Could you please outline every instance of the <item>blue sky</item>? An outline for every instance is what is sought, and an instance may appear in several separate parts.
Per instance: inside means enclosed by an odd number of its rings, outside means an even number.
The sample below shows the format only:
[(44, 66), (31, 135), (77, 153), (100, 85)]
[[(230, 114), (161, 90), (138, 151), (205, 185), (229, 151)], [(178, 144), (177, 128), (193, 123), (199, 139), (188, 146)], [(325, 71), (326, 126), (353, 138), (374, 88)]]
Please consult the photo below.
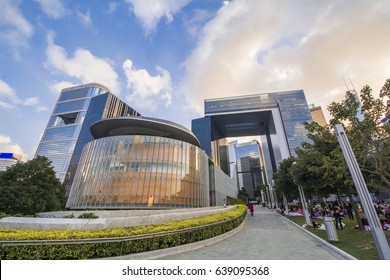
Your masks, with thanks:
[(191, 119), (203, 116), (203, 99), (210, 98), (299, 89), (304, 89), (308, 103), (315, 103), (324, 109), (333, 101), (341, 101), (346, 89), (343, 79), (351, 80), (358, 91), (365, 84), (371, 85), (376, 95), (390, 74), (390, 6), (387, 1), (341, 0), (337, 1), (203, 0), (129, 0), (96, 1), (47, 0), (0, 0), (0, 112), (0, 152), (13, 152), (22, 153), (26, 159), (32, 157), (62, 88), (90, 82), (97, 82), (108, 86), (112, 92), (145, 116), (162, 118), (179, 123), (190, 129)]

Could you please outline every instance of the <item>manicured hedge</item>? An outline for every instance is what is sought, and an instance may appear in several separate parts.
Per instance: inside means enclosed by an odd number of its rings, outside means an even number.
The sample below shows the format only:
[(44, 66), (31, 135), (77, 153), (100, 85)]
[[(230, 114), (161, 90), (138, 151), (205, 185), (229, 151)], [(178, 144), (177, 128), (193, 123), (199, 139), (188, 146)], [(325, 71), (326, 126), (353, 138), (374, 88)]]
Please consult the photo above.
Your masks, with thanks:
[[(109, 257), (149, 251), (177, 246), (203, 240), (225, 233), (239, 226), (246, 216), (246, 207), (238, 204), (236, 209), (230, 211), (194, 219), (167, 223), (156, 225), (98, 230), (82, 230), (74, 231), (68, 230), (64, 231), (56, 230), (47, 231), (29, 230), (0, 230), (0, 240), (49, 240), (78, 239), (79, 243), (73, 244), (44, 245), (44, 241), (39, 245), (28, 245), (6, 246), (2, 245), (0, 248), (0, 259), (74, 259), (85, 259)], [(100, 238), (116, 238), (119, 237), (124, 237), (112, 243), (113, 240), (107, 241)], [(140, 239), (130, 240), (126, 240), (126, 237), (139, 235)], [(93, 243), (83, 243), (83, 239), (90, 239), (97, 238)], [(149, 233), (164, 233), (165, 231), (166, 235), (153, 236)], [(189, 229), (185, 231), (176, 232), (174, 231)], [(90, 242), (90, 240), (85, 240), (85, 242)]]

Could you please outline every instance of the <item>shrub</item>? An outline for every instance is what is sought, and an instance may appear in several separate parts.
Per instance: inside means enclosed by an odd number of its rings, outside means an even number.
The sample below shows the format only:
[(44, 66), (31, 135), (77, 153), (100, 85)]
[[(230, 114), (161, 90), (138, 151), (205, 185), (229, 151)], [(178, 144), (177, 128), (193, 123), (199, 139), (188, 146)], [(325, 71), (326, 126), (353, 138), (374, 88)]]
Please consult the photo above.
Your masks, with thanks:
[(92, 212), (86, 212), (88, 213), (84, 213), (78, 216), (78, 218), (87, 219), (95, 219), (99, 217)]
[[(236, 209), (226, 212), (195, 219), (173, 222), (157, 225), (97, 230), (84, 230), (76, 231), (68, 230), (64, 231), (12, 230), (0, 230), (0, 239), (24, 240), (29, 239), (80, 239), (78, 243), (58, 244), (45, 245), (45, 243), (38, 243), (37, 245), (7, 246), (1, 243), (0, 252), (0, 259), (78, 259), (101, 258), (143, 252), (172, 247), (190, 243), (207, 239), (229, 231), (240, 225), (246, 215), (246, 207), (243, 205), (238, 205)], [(138, 235), (145, 234), (139, 238), (130, 240), (120, 239), (110, 241), (99, 240), (93, 243), (83, 243), (82, 238), (89, 238), (120, 237)], [(167, 234), (154, 236), (150, 233), (161, 233), (166, 231)], [(179, 229), (187, 229), (186, 231), (174, 232)]]

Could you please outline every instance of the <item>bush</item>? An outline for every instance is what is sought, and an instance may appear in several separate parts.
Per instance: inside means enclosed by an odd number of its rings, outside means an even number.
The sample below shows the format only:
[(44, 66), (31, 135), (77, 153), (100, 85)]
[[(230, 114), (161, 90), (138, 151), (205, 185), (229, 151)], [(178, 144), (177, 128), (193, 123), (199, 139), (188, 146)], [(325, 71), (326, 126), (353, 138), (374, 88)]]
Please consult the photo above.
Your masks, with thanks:
[(92, 212), (86, 212), (88, 213), (84, 213), (78, 216), (78, 218), (87, 219), (95, 219), (99, 217)]
[[(0, 230), (0, 239), (10, 239), (14, 240), (27, 239), (80, 239), (78, 243), (68, 244), (55, 244), (45, 245), (45, 243), (40, 243), (36, 245), (8, 246), (1, 244), (0, 251), (0, 259), (78, 259), (102, 258), (149, 251), (177, 246), (207, 239), (227, 232), (235, 228), (241, 224), (246, 215), (246, 207), (238, 204), (236, 209), (226, 212), (195, 219), (173, 222), (157, 225), (110, 229), (99, 230), (61, 231), (13, 230)], [(95, 243), (82, 243), (82, 238), (97, 238), (141, 235), (146, 234), (138, 239), (128, 240), (122, 240), (118, 239), (113, 242), (105, 242), (101, 240)], [(169, 232), (165, 235), (154, 236), (149, 233), (160, 233), (168, 231), (174, 231), (180, 229), (190, 229), (192, 230), (177, 232)]]

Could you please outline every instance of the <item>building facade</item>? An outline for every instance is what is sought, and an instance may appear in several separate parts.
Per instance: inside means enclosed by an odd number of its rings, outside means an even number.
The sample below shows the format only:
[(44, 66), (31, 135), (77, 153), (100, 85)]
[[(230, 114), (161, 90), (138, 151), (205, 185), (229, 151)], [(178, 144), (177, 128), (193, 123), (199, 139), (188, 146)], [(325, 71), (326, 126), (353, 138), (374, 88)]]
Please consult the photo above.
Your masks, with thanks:
[(265, 183), (270, 184), (269, 180), (272, 178), (272, 173), (276, 172), (280, 161), (291, 156), (296, 156), (295, 149), (300, 146), (303, 141), (310, 141), (306, 136), (307, 131), (304, 127), (304, 121), (312, 121), (308, 105), (303, 90), (296, 90), (294, 91), (277, 92), (234, 97), (211, 99), (205, 100), (204, 106), (205, 110), (205, 117), (193, 120), (192, 123), (192, 130), (201, 143), (201, 148), (204, 149), (211, 159), (227, 174), (229, 174), (230, 160), (226, 163), (221, 161), (224, 157), (223, 153), (227, 150), (224, 146), (224, 139), (228, 137), (259, 136), (261, 140), (261, 145), (265, 162), (268, 182)]
[(313, 121), (317, 122), (319, 125), (324, 127), (327, 125), (327, 121), (326, 120), (323, 112), (321, 106), (314, 106), (314, 104), (311, 104), (310, 107), (310, 111)]
[(91, 126), (91, 132), (96, 139), (85, 145), (67, 203), (66, 207), (71, 209), (100, 208), (106, 209), (141, 208), (182, 208), (203, 207), (213, 205), (222, 205), (227, 196), (237, 197), (237, 189), (234, 181), (222, 172), (218, 173), (215, 169), (205, 153), (200, 148), (199, 142), (192, 132), (181, 126), (164, 120), (141, 117), (124, 117), (101, 120)]
[(12, 153), (0, 153), (0, 171), (4, 171), (9, 167), (21, 161), (22, 160), (22, 156), (18, 154)]
[(245, 188), (249, 195), (249, 199), (255, 199), (254, 193), (256, 186), (265, 184), (266, 180), (263, 156), (261, 150), (261, 146), (256, 140), (252, 140), (254, 141), (239, 144), (237, 143), (233, 144), (235, 153), (234, 157), (236, 158), (236, 164), (237, 180), (239, 189)]
[(111, 93), (107, 87), (97, 83), (92, 83), (63, 89), (59, 97), (37, 149), (36, 155), (45, 156), (51, 161), (58, 179), (65, 184), (68, 194), (70, 189), (84, 145), (94, 139), (89, 130), (91, 125), (96, 121), (107, 118), (121, 116), (139, 116), (140, 114)]

